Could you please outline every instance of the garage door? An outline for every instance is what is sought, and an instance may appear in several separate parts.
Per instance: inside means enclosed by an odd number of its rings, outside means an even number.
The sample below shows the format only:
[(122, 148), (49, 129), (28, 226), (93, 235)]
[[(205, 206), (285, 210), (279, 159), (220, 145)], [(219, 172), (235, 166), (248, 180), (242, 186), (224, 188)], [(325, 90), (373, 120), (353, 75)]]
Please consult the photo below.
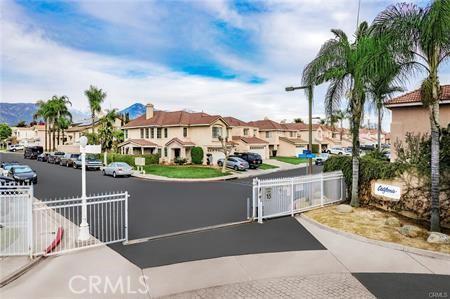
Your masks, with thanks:
[(303, 154), (303, 150), (306, 150), (307, 148), (303, 146), (297, 146), (296, 149), (296, 156), (298, 157), (299, 154)]
[(217, 161), (220, 159), (223, 159), (225, 157), (223, 153), (220, 149), (208, 149), (208, 151), (207, 153), (212, 155), (212, 163), (213, 165), (217, 165)]
[(250, 148), (249, 152), (254, 153), (255, 153), (259, 154), (262, 158), (264, 160), (268, 158), (267, 155), (267, 153), (265, 147), (250, 147)]

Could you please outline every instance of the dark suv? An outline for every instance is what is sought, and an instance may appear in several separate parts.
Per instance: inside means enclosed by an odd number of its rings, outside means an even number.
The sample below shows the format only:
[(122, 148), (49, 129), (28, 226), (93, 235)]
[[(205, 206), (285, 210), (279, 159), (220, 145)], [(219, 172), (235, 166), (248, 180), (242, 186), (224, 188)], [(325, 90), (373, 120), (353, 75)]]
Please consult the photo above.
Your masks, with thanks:
[(255, 153), (247, 152), (242, 153), (236, 152), (238, 153), (234, 153), (233, 156), (236, 156), (248, 162), (250, 168), (252, 168), (257, 169), (262, 163), (262, 158), (259, 154)]
[(26, 147), (24, 151), (24, 158), (27, 159), (37, 159), (38, 156), (43, 153), (43, 147), (41, 146), (29, 146), (31, 147)]
[(54, 152), (49, 155), (47, 159), (47, 162), (51, 164), (59, 164), (61, 157), (62, 157), (66, 154), (63, 152)]

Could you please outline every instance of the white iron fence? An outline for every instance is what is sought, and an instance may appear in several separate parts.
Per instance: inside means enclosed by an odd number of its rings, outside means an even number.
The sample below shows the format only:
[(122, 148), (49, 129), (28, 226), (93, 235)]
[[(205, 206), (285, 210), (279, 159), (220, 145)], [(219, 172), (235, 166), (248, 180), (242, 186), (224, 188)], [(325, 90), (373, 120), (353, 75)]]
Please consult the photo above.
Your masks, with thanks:
[(0, 187), (0, 256), (23, 255), (31, 255), (32, 245), (32, 226), (31, 228), (32, 217), (33, 185), (1, 184)]
[(320, 173), (318, 174), (287, 178), (267, 179), (254, 179), (253, 184), (253, 218), (257, 218), (261, 224), (264, 219), (294, 214), (317, 207), (323, 206), (327, 204), (339, 202), (345, 199), (345, 183), (343, 175), (341, 171), (336, 172)]
[(128, 241), (128, 200), (129, 196), (127, 192), (112, 193), (90, 196), (86, 197), (87, 215), (87, 221), (89, 225), (90, 239), (81, 241), (78, 240), (79, 228), (82, 218), (82, 198), (69, 198), (43, 201), (33, 200), (33, 186), (22, 186), (0, 185), (0, 222), (2, 226), (0, 232), (0, 256), (19, 255), (52, 255), (105, 244)]

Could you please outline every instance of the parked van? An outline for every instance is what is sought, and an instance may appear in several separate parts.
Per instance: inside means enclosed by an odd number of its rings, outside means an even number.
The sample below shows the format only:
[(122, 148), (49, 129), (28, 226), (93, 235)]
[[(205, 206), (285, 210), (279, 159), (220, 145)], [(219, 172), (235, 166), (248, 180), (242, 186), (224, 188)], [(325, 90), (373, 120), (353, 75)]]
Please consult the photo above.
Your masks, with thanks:
[(37, 159), (38, 156), (43, 153), (43, 147), (41, 146), (29, 146), (31, 147), (26, 147), (24, 151), (24, 158), (27, 159)]

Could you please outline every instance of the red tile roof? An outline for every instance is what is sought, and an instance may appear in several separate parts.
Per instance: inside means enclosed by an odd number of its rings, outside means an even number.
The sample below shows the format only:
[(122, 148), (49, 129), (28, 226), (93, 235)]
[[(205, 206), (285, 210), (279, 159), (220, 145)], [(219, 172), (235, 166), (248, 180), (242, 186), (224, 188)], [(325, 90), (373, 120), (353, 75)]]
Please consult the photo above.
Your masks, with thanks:
[(187, 126), (194, 125), (210, 125), (221, 117), (218, 115), (211, 115), (201, 112), (197, 112), (175, 111), (171, 112), (161, 111), (155, 111), (153, 117), (147, 120), (145, 114), (137, 118), (132, 120), (123, 127), (126, 128), (145, 126), (164, 126), (183, 125)]
[(238, 136), (234, 136), (231, 138), (235, 141), (237, 141), (241, 140), (245, 143), (250, 144), (268, 144), (268, 142), (264, 140), (257, 137), (250, 137)]
[(233, 127), (238, 126), (252, 126), (247, 122), (245, 122), (236, 118), (232, 117), (223, 117), (223, 118), (229, 125)]
[[(421, 101), (421, 91), (422, 90), (419, 89), (412, 91), (395, 98), (386, 101), (385, 104), (388, 108), (391, 105), (395, 105), (420, 103)], [(441, 100), (450, 100), (450, 85), (442, 85), (441, 88)]]
[(279, 137), (280, 140), (296, 145), (303, 145), (308, 144), (308, 142), (300, 138), (293, 138)]
[(173, 138), (169, 141), (166, 144), (166, 146), (174, 142), (176, 142), (184, 146), (195, 146), (195, 144), (193, 142), (184, 140), (180, 140), (179, 138), (175, 137)]
[(248, 123), (251, 125), (257, 127), (261, 130), (279, 130), (277, 131), (296, 130), (294, 129), (289, 129), (286, 125), (286, 124), (279, 123), (269, 119), (265, 119), (263, 120), (252, 121)]

